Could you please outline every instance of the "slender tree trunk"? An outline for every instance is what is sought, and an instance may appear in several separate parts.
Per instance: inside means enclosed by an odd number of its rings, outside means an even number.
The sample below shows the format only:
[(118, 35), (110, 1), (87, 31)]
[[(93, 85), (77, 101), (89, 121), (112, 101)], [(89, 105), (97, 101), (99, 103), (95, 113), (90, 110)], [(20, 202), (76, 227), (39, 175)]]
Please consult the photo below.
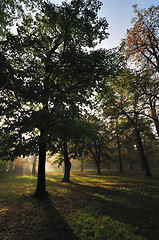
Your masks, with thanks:
[(37, 156), (35, 154), (33, 162), (32, 175), (35, 176), (36, 174), (36, 168)]
[(108, 158), (107, 167), (109, 171), (110, 169), (110, 160)]
[(43, 132), (41, 132), (41, 138), (39, 142), (39, 158), (38, 173), (37, 184), (37, 188), (35, 194), (32, 196), (37, 197), (44, 197), (49, 195), (47, 191), (46, 190), (45, 170), (46, 156), (46, 143), (44, 139), (43, 138)]
[(64, 170), (64, 176), (62, 182), (70, 182), (70, 177), (71, 163), (68, 156), (67, 146), (67, 142), (65, 140), (64, 142), (64, 153), (63, 151), (64, 157), (64, 162), (65, 170), (64, 168), (65, 172)]
[(130, 170), (133, 170), (133, 166), (131, 158), (129, 161)]
[(142, 162), (145, 170), (146, 172), (146, 176), (150, 177), (152, 176), (149, 166), (148, 162), (145, 155), (142, 142), (140, 134), (140, 132), (137, 127), (135, 128), (137, 141), (139, 152), (140, 150), (141, 160)]
[(89, 144), (88, 146), (93, 157), (94, 158), (97, 170), (97, 174), (99, 175), (103, 174), (101, 173), (101, 169), (100, 154), (100, 148), (98, 151), (96, 144), (95, 145), (95, 154), (94, 151), (93, 152), (92, 148)]
[[(140, 153), (140, 167), (143, 172), (145, 169), (144, 163), (142, 158), (141, 155)], [(138, 151), (140, 152), (140, 147), (138, 147)]]
[(158, 117), (156, 111), (156, 101), (155, 100), (153, 101), (150, 97), (149, 101), (151, 110), (151, 115), (154, 121), (154, 122), (158, 136), (159, 138), (159, 124)]
[(98, 157), (96, 161), (97, 170), (97, 174), (99, 175), (103, 174), (101, 172), (100, 160), (100, 157)]
[(101, 148), (100, 143), (98, 147), (95, 143), (96, 151), (96, 160), (97, 170), (97, 174), (100, 175), (102, 174), (101, 169)]
[(81, 170), (83, 173), (84, 170), (83, 163), (81, 163)]
[[(133, 163), (132, 159), (133, 153), (133, 149), (130, 149), (128, 146), (127, 151), (127, 158), (129, 165), (130, 170), (133, 170)], [(131, 146), (131, 148), (132, 148), (132, 147)]]
[(123, 173), (123, 167), (121, 155), (121, 150), (119, 136), (117, 132), (117, 139), (118, 153), (119, 167), (119, 172), (122, 173)]
[[(151, 177), (152, 175), (150, 170), (149, 165), (146, 158), (143, 147), (141, 139), (140, 132), (137, 126), (137, 121), (135, 123), (124, 110), (122, 110), (124, 114), (125, 115), (126, 115), (129, 120), (134, 128), (135, 130), (137, 142), (138, 148), (140, 152), (141, 158), (141, 162), (142, 162), (146, 172), (146, 176)], [(136, 115), (136, 120), (137, 120), (137, 116)]]

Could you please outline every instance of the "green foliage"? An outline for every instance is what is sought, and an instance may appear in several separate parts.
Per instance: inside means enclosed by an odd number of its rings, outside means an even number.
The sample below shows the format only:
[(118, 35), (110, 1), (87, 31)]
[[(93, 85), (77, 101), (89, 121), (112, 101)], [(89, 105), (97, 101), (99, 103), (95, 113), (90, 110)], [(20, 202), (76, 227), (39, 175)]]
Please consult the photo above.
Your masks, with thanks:
[(14, 158), (18, 157), (13, 153), (15, 148), (14, 145), (15, 147), (15, 136), (14, 134), (12, 135), (7, 134), (6, 132), (1, 130), (0, 133), (0, 159), (2, 162), (14, 160)]
[(64, 157), (62, 153), (62, 152), (59, 151), (56, 156), (53, 163), (51, 163), (55, 165), (58, 164), (58, 167), (62, 166), (62, 164), (64, 161)]
[(22, 148), (24, 155), (35, 152), (40, 140), (47, 142), (48, 149), (55, 142), (61, 133), (57, 133), (56, 129), (65, 129), (65, 135), (69, 134), (74, 119), (79, 117), (82, 111), (81, 106), (90, 104), (90, 97), (96, 87), (96, 83), (102, 81), (103, 77), (104, 61), (104, 52), (100, 50), (89, 51), (88, 47), (94, 47), (98, 42), (107, 37), (107, 28), (108, 24), (105, 18), (98, 18), (98, 11), (102, 5), (99, 1), (79, 1), (75, 0), (70, 3), (63, 2), (60, 7), (50, 3), (43, 3), (41, 12), (37, 12), (34, 18), (30, 15), (24, 15), (21, 24), (17, 25), (17, 36), (8, 32), (7, 41), (4, 41), (1, 47), (5, 61), (2, 71), (4, 76), (7, 80), (7, 84), (3, 81), (1, 90), (0, 103), (4, 122), (3, 126), (8, 126), (8, 134), (12, 134), (13, 130), (17, 134), (19, 143), (17, 146), (17, 151), (22, 152), (18, 147)]
[(34, 1), (32, 0), (4, 0), (0, 2), (0, 39), (1, 39), (5, 38), (7, 33), (9, 29), (15, 22), (16, 21), (25, 14), (25, 11), (30, 10), (30, 11), (34, 9), (35, 8), (37, 8), (41, 1), (39, 0)]

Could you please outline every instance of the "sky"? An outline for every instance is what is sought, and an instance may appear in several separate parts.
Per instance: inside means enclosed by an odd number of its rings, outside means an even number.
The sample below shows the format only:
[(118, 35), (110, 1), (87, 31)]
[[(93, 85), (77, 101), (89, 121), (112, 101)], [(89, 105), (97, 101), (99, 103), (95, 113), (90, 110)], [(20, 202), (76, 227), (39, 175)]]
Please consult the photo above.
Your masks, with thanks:
[[(101, 17), (105, 17), (109, 24), (108, 30), (109, 36), (109, 38), (105, 40), (101, 43), (99, 47), (105, 48), (107, 49), (115, 47), (119, 45), (121, 41), (121, 39), (125, 37), (126, 35), (126, 30), (130, 28), (131, 28), (131, 20), (134, 15), (133, 9), (132, 5), (137, 4), (139, 9), (145, 8), (149, 8), (151, 5), (155, 5), (155, 6), (159, 5), (159, 0), (102, 0), (100, 1), (104, 4), (103, 5), (99, 13), (100, 18)], [(52, 0), (53, 3), (57, 4), (61, 4), (62, 0)]]

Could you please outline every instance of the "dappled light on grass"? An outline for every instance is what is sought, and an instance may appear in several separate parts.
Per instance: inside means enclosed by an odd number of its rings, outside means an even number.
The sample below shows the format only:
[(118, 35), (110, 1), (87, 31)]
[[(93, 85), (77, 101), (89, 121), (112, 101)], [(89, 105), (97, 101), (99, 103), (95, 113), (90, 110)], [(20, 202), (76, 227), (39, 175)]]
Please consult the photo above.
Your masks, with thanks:
[[(20, 177), (16, 178), (15, 176), (15, 181), (18, 185), (15, 185), (15, 193), (10, 198), (10, 193), (8, 189), (5, 190), (6, 194), (1, 199), (1, 206), (3, 206), (1, 213), (1, 218), (0, 229), (2, 230), (0, 234), (0, 239), (11, 239), (9, 240), (17, 239), (21, 240), (23, 239), (30, 240), (34, 239), (34, 240), (38, 239), (43, 240), (48, 239), (63, 240), (63, 230), (65, 233), (66, 239), (77, 239), (73, 232), (66, 221), (61, 217), (59, 212), (55, 209), (54, 204), (49, 198), (40, 200), (31, 198), (27, 191), (28, 187), (33, 187), (33, 183), (35, 185), (35, 180), (34, 178), (26, 177)], [(7, 181), (7, 183), (11, 185), (11, 189), (14, 184), (13, 179), (14, 181), (14, 176), (9, 177), (10, 183), (6, 177), (3, 183)], [(18, 189), (21, 182), (22, 183), (21, 194)], [(25, 186), (26, 191), (23, 190)], [(8, 211), (4, 211), (5, 208)], [(34, 185), (34, 191), (35, 187)]]
[(1, 208), (0, 213), (1, 216), (5, 215), (7, 213), (8, 209), (6, 206), (5, 208)]
[[(62, 206), (61, 209), (61, 213), (64, 213), (67, 217), (70, 224), (75, 230), (80, 239), (124, 239), (128, 239), (130, 240), (135, 239), (139, 240), (152, 239), (156, 240), (156, 234), (159, 235), (157, 224), (158, 215), (156, 214), (157, 206), (156, 196), (159, 196), (159, 192), (158, 179), (151, 180), (142, 177), (137, 178), (129, 176), (117, 174), (116, 176), (100, 176), (84, 174), (76, 174), (72, 176), (72, 184), (62, 184), (57, 181), (55, 187), (57, 197), (62, 191), (61, 197), (64, 201), (64, 205), (69, 207), (69, 211), (66, 211), (66, 207)], [(153, 191), (154, 187), (158, 192)], [(63, 190), (67, 188), (67, 191)]]
[[(0, 203), (1, 207), (1, 223), (0, 227), (2, 231), (0, 238), (15, 239), (41, 239), (61, 239), (100, 240), (156, 240), (156, 237), (159, 236), (158, 224), (159, 218), (158, 210), (159, 190), (159, 178), (149, 179), (125, 175), (116, 174), (107, 176), (99, 176), (85, 172), (83, 174), (76, 172), (71, 174), (71, 184), (61, 182), (62, 178), (62, 174), (48, 175), (46, 181), (47, 189), (50, 194), (49, 198), (41, 200), (30, 198), (30, 195), (34, 193), (36, 185), (36, 177), (16, 176), (1, 177), (2, 186)], [(66, 236), (65, 232), (69, 234)]]
[(119, 221), (115, 220), (108, 216), (100, 218), (89, 217), (91, 216), (85, 214), (77, 216), (77, 217), (71, 221), (75, 221), (75, 223), (78, 235), (80, 235), (80, 239), (88, 239), (103, 240), (107, 239), (112, 240), (116, 239), (127, 240), (125, 239), (134, 240), (146, 240), (147, 238), (142, 236), (139, 234), (140, 230), (138, 227), (135, 227), (131, 225), (123, 223)]

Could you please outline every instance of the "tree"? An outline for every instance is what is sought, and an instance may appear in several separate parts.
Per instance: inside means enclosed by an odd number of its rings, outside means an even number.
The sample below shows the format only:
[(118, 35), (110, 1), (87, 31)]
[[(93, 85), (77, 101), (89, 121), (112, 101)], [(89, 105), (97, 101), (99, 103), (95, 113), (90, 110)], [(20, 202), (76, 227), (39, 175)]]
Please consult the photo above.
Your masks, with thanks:
[(119, 166), (119, 169), (120, 173), (123, 173), (123, 165), (122, 160), (121, 147), (120, 134), (119, 127), (119, 123), (117, 119), (116, 122), (116, 132), (115, 130), (116, 134), (116, 139), (118, 151)]
[[(74, 113), (74, 117), (72, 116), (69, 117), (71, 118), (67, 118), (67, 122), (65, 121), (61, 122), (61, 123), (56, 125), (56, 129), (54, 132), (57, 138), (56, 141), (56, 148), (58, 151), (58, 157), (56, 161), (60, 166), (64, 161), (64, 176), (62, 181), (65, 182), (69, 183), (70, 181), (71, 162), (70, 161), (70, 149), (71, 149), (70, 145), (74, 145), (77, 140), (79, 137), (79, 123), (78, 125), (79, 119), (77, 118), (75, 118), (75, 111)], [(78, 117), (80, 117), (79, 113), (77, 112), (76, 114), (78, 113)]]
[[(114, 107), (119, 111), (119, 115), (121, 114), (125, 116), (128, 120), (132, 126), (134, 130), (136, 136), (136, 140), (139, 151), (141, 155), (141, 161), (143, 165), (146, 172), (146, 176), (151, 176), (151, 173), (148, 162), (147, 161), (144, 150), (141, 137), (141, 128), (142, 124), (144, 121), (145, 120), (140, 117), (140, 113), (143, 109), (142, 110), (142, 106), (139, 102), (139, 92), (130, 92), (131, 90), (131, 88), (129, 89), (130, 91), (127, 92), (121, 88), (119, 88), (118, 97), (119, 97), (118, 101), (117, 98), (113, 103), (113, 109)], [(120, 83), (122, 84), (122, 80)]]
[(147, 99), (148, 104), (147, 105), (151, 114), (148, 115), (153, 119), (155, 125), (158, 136), (159, 136), (159, 124), (157, 114), (157, 103), (159, 98), (158, 95), (158, 86), (157, 88), (158, 83), (159, 63), (159, 25), (158, 21), (159, 15), (159, 6), (152, 6), (147, 9), (143, 9), (139, 10), (135, 4), (134, 9), (135, 17), (132, 19), (133, 27), (127, 31), (126, 45), (125, 50), (125, 54), (129, 62), (136, 66), (139, 72), (140, 76), (137, 81), (138, 89)]
[(18, 35), (8, 34), (7, 40), (2, 46), (4, 54), (13, 73), (11, 76), (11, 84), (4, 86), (0, 96), (0, 101), (4, 122), (3, 127), (7, 126), (10, 133), (13, 129), (17, 136), (17, 145), (16, 152), (22, 154), (35, 153), (35, 149), (38, 145), (39, 153), (38, 179), (35, 196), (43, 196), (47, 195), (45, 179), (45, 170), (46, 152), (50, 147), (56, 125), (62, 122), (67, 122), (68, 119), (77, 115), (76, 113), (81, 111), (81, 105), (90, 103), (89, 98), (96, 87), (96, 83), (102, 80), (103, 76), (103, 68), (104, 56), (103, 52), (99, 50), (89, 51), (89, 47), (94, 47), (107, 36), (107, 21), (103, 18), (98, 18), (98, 11), (102, 5), (99, 1), (80, 1), (74, 0), (69, 3), (63, 2), (60, 7), (50, 3), (44, 3), (43, 8), (43, 12), (37, 13), (34, 20), (29, 16), (25, 16), (22, 23), (17, 28)]
[(146, 9), (139, 10), (135, 4), (134, 7), (135, 17), (132, 19), (133, 27), (127, 31), (126, 50), (126, 55), (130, 61), (133, 61), (139, 68), (143, 70), (145, 67), (154, 72), (159, 72), (159, 21), (158, 23), (159, 15), (159, 6), (152, 6), (146, 10)]
[(73, 118), (67, 119), (67, 123), (65, 122), (60, 123), (62, 124), (56, 125), (56, 131), (55, 135), (58, 136), (58, 140), (56, 143), (56, 149), (58, 149), (58, 155), (55, 161), (57, 163), (60, 165), (64, 162), (64, 176), (62, 180), (64, 182), (70, 182), (70, 178), (71, 164), (72, 166), (70, 159), (77, 159), (81, 161), (83, 164), (82, 155), (83, 157), (86, 153), (86, 148), (88, 136), (92, 136), (93, 128), (90, 128), (90, 125), (84, 117), (87, 117), (82, 115), (81, 116), (78, 112), (78, 116)]
[[(113, 112), (119, 116), (125, 116), (129, 122), (132, 126), (136, 135), (136, 140), (138, 148), (140, 152), (142, 162), (146, 171), (146, 176), (151, 176), (151, 172), (144, 151), (141, 134), (141, 127), (145, 120), (145, 116), (144, 118), (145, 112), (145, 102), (143, 98), (143, 94), (138, 91), (138, 89), (134, 84), (135, 80), (134, 79), (138, 78), (134, 72), (127, 68), (126, 63), (126, 62), (123, 55), (123, 59), (121, 56), (121, 61), (118, 65), (120, 66), (118, 72), (110, 78), (109, 84), (112, 88), (111, 92), (112, 92), (111, 96), (106, 93), (105, 95), (103, 91), (103, 105), (109, 106), (113, 111)], [(117, 57), (110, 61), (112, 61), (116, 63), (118, 63)], [(120, 50), (119, 48), (118, 54), (117, 56), (121, 54)]]
[(159, 97), (158, 84), (158, 79), (157, 75), (152, 74), (152, 73), (149, 69), (145, 69), (141, 74), (137, 72), (136, 71), (136, 75), (138, 75), (134, 81), (133, 85), (140, 94), (141, 95), (143, 96), (145, 104), (144, 105), (145, 112), (143, 114), (150, 119), (153, 120), (154, 124), (156, 128), (157, 135), (159, 136), (159, 128), (158, 109), (158, 101)]
[(113, 152), (113, 147), (114, 149), (114, 151), (117, 152), (117, 157), (118, 161), (117, 164), (120, 173), (123, 173), (123, 163), (122, 159), (123, 141), (125, 129), (126, 124), (124, 123), (127, 122), (123, 118), (119, 113), (118, 109), (115, 107), (113, 107), (112, 103), (109, 102), (109, 105), (107, 101), (107, 104), (103, 106), (103, 116), (106, 120), (107, 118), (108, 125), (107, 123), (109, 130), (110, 144), (113, 145), (111, 152)]
[(97, 174), (100, 175), (102, 174), (101, 169), (101, 162), (104, 155), (106, 155), (105, 151), (107, 148), (107, 144), (109, 137), (105, 128), (105, 124), (101, 119), (96, 116), (93, 115), (89, 117), (87, 121), (88, 121), (87, 126), (87, 135), (85, 138), (85, 148), (88, 149), (88, 150), (91, 155), (93, 159), (97, 170)]
[(97, 141), (97, 139), (93, 141), (90, 142), (92, 143), (88, 143), (88, 147), (90, 151), (90, 153), (91, 153), (96, 165), (97, 169), (97, 174), (100, 175), (102, 174), (101, 169), (101, 141), (99, 138)]

